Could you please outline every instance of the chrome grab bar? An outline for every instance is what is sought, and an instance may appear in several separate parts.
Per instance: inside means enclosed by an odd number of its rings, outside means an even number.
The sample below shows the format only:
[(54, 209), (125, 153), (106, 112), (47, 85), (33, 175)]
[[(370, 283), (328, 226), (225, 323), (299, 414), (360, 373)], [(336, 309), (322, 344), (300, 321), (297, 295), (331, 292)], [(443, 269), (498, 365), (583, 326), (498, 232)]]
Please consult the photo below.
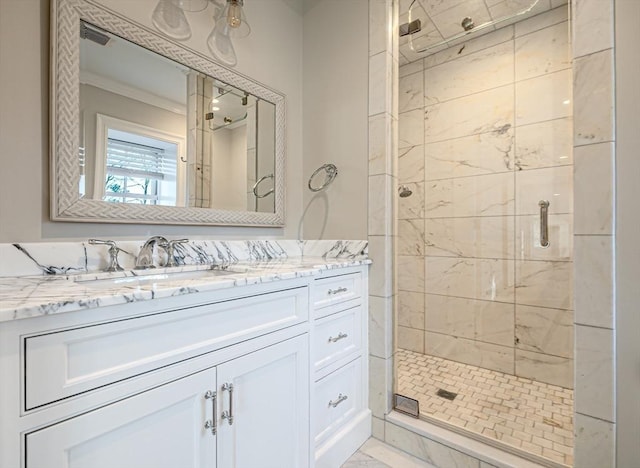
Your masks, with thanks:
[(544, 248), (548, 248), (550, 244), (548, 236), (548, 210), (550, 203), (546, 200), (539, 200), (540, 214), (540, 246)]
[(273, 193), (274, 193), (275, 189), (273, 187), (265, 193), (261, 195), (257, 194), (257, 189), (260, 183), (268, 179), (274, 179), (274, 174), (271, 174), (264, 176), (257, 181), (253, 186), (252, 191), (255, 197), (258, 198), (264, 198)]

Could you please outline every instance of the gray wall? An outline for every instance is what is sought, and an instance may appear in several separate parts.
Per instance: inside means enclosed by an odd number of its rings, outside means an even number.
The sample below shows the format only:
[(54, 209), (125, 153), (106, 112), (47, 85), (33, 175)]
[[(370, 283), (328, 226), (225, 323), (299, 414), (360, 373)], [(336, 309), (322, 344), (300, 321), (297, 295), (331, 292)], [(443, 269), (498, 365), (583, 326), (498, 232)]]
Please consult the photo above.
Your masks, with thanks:
[[(322, 0), (311, 3), (304, 16), (304, 80), (303, 99), (304, 167), (303, 174), (304, 196), (304, 237), (310, 239), (365, 239), (367, 235), (367, 165), (368, 45), (368, 0)], [(312, 172), (325, 163), (333, 163), (338, 167), (339, 175), (326, 191), (315, 194), (306, 189), (308, 179)], [(319, 177), (315, 184), (323, 178)]]

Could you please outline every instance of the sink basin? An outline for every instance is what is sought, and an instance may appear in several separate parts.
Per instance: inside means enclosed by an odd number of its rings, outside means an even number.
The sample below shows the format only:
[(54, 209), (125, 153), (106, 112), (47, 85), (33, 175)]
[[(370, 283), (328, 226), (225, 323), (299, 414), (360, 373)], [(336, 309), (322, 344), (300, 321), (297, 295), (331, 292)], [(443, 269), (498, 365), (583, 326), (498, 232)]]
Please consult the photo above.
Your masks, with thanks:
[(174, 272), (166, 271), (155, 273), (149, 273), (147, 270), (143, 275), (133, 276), (117, 277), (76, 280), (77, 283), (92, 289), (108, 289), (116, 287), (127, 287), (148, 286), (154, 284), (175, 281), (181, 281), (201, 279), (238, 274), (238, 271), (214, 269), (208, 269), (204, 270), (186, 271)]

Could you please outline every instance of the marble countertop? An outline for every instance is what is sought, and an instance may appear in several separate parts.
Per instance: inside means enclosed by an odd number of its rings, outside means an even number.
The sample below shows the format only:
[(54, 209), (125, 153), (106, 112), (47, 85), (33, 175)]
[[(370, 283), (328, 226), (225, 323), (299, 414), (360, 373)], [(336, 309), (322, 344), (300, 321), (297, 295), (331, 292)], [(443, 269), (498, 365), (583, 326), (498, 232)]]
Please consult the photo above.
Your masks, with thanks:
[(315, 275), (325, 270), (364, 265), (372, 262), (366, 257), (346, 258), (300, 257), (258, 262), (238, 262), (225, 267), (202, 265), (140, 271), (128, 271), (113, 273), (88, 273), (73, 275), (26, 276), (0, 278), (0, 322), (128, 303), (269, 282)]

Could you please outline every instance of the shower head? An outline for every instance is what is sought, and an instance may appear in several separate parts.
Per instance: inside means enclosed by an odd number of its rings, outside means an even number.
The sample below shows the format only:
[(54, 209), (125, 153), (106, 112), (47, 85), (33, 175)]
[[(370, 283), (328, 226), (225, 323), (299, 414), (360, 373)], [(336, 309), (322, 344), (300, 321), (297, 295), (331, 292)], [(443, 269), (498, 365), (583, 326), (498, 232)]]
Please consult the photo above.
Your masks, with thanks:
[(410, 196), (412, 195), (412, 191), (405, 185), (402, 185), (398, 187), (398, 191), (399, 195), (401, 198), (405, 198)]

